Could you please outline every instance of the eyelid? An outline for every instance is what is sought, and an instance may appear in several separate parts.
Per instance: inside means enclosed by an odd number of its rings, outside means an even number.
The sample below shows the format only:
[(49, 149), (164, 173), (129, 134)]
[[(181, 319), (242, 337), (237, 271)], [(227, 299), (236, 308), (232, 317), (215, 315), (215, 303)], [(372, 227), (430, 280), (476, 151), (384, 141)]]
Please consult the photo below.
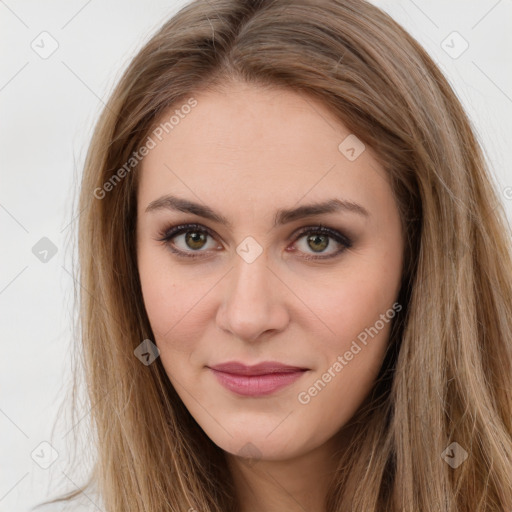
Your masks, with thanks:
[[(319, 233), (327, 236), (343, 247), (333, 254), (325, 255), (320, 254), (316, 255), (306, 253), (302, 258), (308, 260), (327, 260), (332, 259), (339, 255), (347, 249), (351, 248), (353, 244), (352, 240), (342, 232), (337, 229), (328, 226), (322, 223), (316, 223), (300, 227), (293, 232), (288, 238), (296, 242), (308, 233), (314, 234)], [(171, 240), (177, 236), (190, 231), (196, 231), (205, 233), (217, 241), (218, 235), (206, 226), (196, 223), (184, 223), (165, 228), (159, 231), (156, 240), (163, 243), (176, 255), (185, 259), (193, 259), (201, 257), (208, 257), (201, 254), (202, 252), (208, 254), (209, 251), (184, 251), (172, 247)]]
[(340, 239), (339, 243), (343, 243), (351, 247), (353, 242), (349, 237), (342, 232), (336, 229), (321, 223), (317, 223), (305, 226), (304, 226), (294, 231), (290, 237), (291, 238), (302, 237), (303, 234), (309, 233), (313, 233), (318, 232), (327, 235), (336, 240)]
[(164, 228), (158, 232), (158, 236), (157, 241), (164, 242), (188, 231), (195, 231), (204, 232), (213, 238), (217, 239), (218, 235), (214, 231), (207, 227), (203, 225), (196, 223), (187, 223), (183, 224), (173, 225), (172, 226)]

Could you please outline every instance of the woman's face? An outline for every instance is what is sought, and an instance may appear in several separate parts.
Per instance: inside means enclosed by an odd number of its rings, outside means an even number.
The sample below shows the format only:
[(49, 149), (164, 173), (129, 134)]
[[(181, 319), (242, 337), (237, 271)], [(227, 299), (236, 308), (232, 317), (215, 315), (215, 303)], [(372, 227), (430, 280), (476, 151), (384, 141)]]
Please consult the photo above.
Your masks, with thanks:
[[(176, 117), (162, 129), (153, 132), (149, 152), (143, 159), (138, 193), (137, 254), (144, 302), (166, 374), (189, 411), (211, 440), (228, 453), (280, 461), (307, 453), (327, 443), (354, 414), (369, 392), (382, 363), (393, 317), (402, 306), (396, 304), (401, 279), (403, 246), (399, 214), (386, 175), (368, 147), (364, 147), (320, 102), (294, 92), (237, 84), (221, 92), (205, 92), (194, 96), (195, 101), (175, 106), (161, 121)], [(171, 228), (186, 225), (184, 230), (171, 233)]]

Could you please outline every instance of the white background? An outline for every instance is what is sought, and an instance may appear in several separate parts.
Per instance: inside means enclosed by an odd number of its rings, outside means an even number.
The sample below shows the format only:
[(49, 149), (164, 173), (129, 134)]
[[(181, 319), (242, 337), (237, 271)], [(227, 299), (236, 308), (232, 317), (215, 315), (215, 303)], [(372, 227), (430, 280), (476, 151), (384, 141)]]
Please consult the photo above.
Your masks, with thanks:
[[(0, 512), (26, 511), (37, 502), (80, 481), (79, 476), (62, 473), (68, 453), (66, 429), (57, 430), (51, 438), (51, 430), (68, 384), (73, 286), (70, 237), (76, 226), (74, 204), (83, 161), (94, 123), (113, 86), (135, 53), (157, 28), (184, 3), (175, 1), (109, 0), (0, 0), (1, 59), (0, 64), (0, 169), (1, 173), (0, 216), (2, 239), (0, 289), (1, 332), (0, 379)], [(417, 38), (443, 70), (472, 119), (484, 147), (510, 219), (512, 215), (512, 41), (512, 2), (508, 0), (376, 1), (381, 6)], [(41, 469), (31, 457), (31, 453), (42, 441), (50, 441), (60, 455), (50, 469)], [(470, 44), (468, 50), (455, 60), (445, 52), (441, 42), (455, 30)], [(32, 252), (32, 247), (43, 237), (49, 238), (57, 248), (57, 254), (44, 264)], [(58, 49), (46, 59), (41, 58), (30, 45), (42, 44), (40, 33), (46, 30), (58, 43)], [(102, 510), (92, 497), (85, 500), (91, 510)], [(453, 44), (457, 50), (461, 42), (455, 39)], [(46, 39), (45, 48), (52, 42)]]

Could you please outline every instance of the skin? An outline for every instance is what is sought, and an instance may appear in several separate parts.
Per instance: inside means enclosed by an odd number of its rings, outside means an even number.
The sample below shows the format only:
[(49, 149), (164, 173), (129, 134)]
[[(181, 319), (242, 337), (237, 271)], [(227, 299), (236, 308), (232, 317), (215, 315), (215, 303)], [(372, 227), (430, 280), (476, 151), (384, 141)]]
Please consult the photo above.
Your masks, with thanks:
[[(167, 375), (193, 417), (214, 443), (226, 452), (244, 512), (290, 510), (322, 511), (329, 478), (336, 466), (335, 450), (347, 442), (343, 427), (366, 399), (383, 361), (391, 323), (386, 324), (335, 376), (306, 405), (298, 400), (299, 393), (306, 391), (347, 351), (360, 333), (372, 326), (395, 303), (399, 292), (404, 244), (398, 210), (384, 171), (368, 147), (352, 162), (337, 147), (351, 133), (321, 102), (290, 90), (233, 83), (218, 91), (206, 91), (193, 95), (198, 104), (143, 159), (138, 193), (137, 254), (144, 302)], [(296, 382), (266, 397), (240, 397), (222, 386), (208, 367), (225, 361), (239, 361), (249, 365), (265, 361), (275, 361), (308, 369)], [(276, 209), (290, 208), (334, 198), (344, 199), (365, 207), (368, 217), (349, 211), (320, 214), (273, 228)], [(232, 222), (231, 228), (196, 215), (162, 208), (146, 212), (149, 204), (167, 193), (209, 206)], [(301, 228), (321, 223), (350, 237), (353, 245), (331, 259), (307, 260), (307, 256), (332, 255), (341, 247), (332, 237), (308, 244), (308, 234), (293, 235)], [(159, 233), (175, 225), (196, 222), (213, 232), (195, 244), (182, 233), (164, 244)], [(250, 235), (264, 251), (250, 264), (235, 249)], [(168, 247), (173, 243), (176, 248), (200, 255), (196, 259), (175, 256)], [(249, 442), (254, 448), (253, 461), (242, 456)]]

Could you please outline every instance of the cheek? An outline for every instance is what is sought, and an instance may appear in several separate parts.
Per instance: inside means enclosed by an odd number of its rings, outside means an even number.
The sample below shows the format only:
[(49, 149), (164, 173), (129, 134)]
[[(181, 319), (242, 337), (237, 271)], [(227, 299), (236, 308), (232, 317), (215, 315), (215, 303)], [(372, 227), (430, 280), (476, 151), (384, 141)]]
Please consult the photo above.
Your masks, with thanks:
[(154, 336), (154, 342), (160, 350), (160, 357), (169, 377), (176, 376), (182, 382), (185, 368), (187, 368), (187, 378), (193, 379), (193, 373), (200, 370), (205, 363), (202, 358), (201, 342), (204, 338), (205, 327), (214, 314), (209, 296), (220, 277), (215, 273), (200, 273), (191, 266), (178, 266), (169, 262), (169, 257), (164, 251), (150, 247), (141, 249), (139, 256), (139, 272), (143, 298), (147, 314)]
[[(308, 295), (308, 305), (322, 321), (321, 328), (316, 336), (309, 337), (316, 353), (321, 355), (321, 363), (313, 377), (302, 390), (304, 394), (302, 403), (316, 402), (314, 406), (316, 413), (322, 415), (322, 407), (337, 403), (343, 396), (343, 407), (337, 409), (342, 418), (336, 416), (337, 421), (345, 420), (352, 415), (370, 390), (382, 364), (387, 346), (392, 323), (401, 307), (396, 301), (399, 292), (401, 271), (400, 245), (396, 250), (389, 253), (390, 257), (379, 256), (376, 250), (373, 255), (358, 260), (356, 265), (341, 272), (335, 279), (324, 276), (315, 281), (315, 289), (318, 293)], [(300, 292), (305, 296), (306, 288)]]
[(183, 301), (176, 301), (176, 297), (180, 294), (180, 287), (175, 281), (164, 275), (156, 265), (146, 265), (143, 260), (139, 266), (139, 271), (144, 302), (147, 314), (155, 337), (160, 338), (166, 334), (184, 313), (180, 309), (180, 305), (183, 305)]
[[(324, 330), (327, 335), (311, 337), (314, 352), (321, 355), (321, 362), (312, 376), (300, 389), (297, 398), (308, 422), (321, 424), (326, 429), (333, 432), (348, 421), (356, 412), (369, 393), (381, 368), (387, 347), (392, 323), (401, 307), (395, 303), (395, 287), (388, 288), (382, 293), (381, 282), (369, 277), (365, 280), (346, 280), (342, 289), (323, 298), (326, 307), (322, 310), (320, 302), (316, 304), (316, 309), (324, 314), (319, 315), (334, 333)], [(335, 307), (328, 306), (336, 303)]]
[(173, 337), (176, 331), (181, 329), (181, 325), (188, 320), (188, 315), (194, 303), (198, 302), (202, 288), (200, 280), (192, 284), (172, 266), (166, 258), (165, 251), (158, 250), (151, 248), (142, 248), (138, 256), (138, 266), (143, 298), (146, 310), (157, 344), (162, 344), (165, 339)]
[(159, 349), (161, 362), (169, 378), (178, 391), (180, 383), (184, 381), (183, 369), (188, 365), (191, 356), (201, 335), (193, 330), (198, 328), (198, 322), (189, 322), (194, 312), (193, 304), (197, 302), (197, 290), (176, 277), (176, 272), (172, 276), (163, 271), (156, 265), (146, 265), (142, 261), (139, 268), (144, 302), (149, 321), (153, 332), (154, 342)]
[[(351, 342), (367, 329), (372, 327), (393, 305), (398, 295), (400, 282), (400, 270), (397, 266), (396, 272), (392, 269), (383, 270), (377, 265), (368, 265), (357, 268), (352, 268), (335, 276), (318, 276), (313, 287), (310, 282), (304, 282), (304, 287), (298, 285), (294, 291), (301, 297), (308, 308), (316, 314), (317, 319), (316, 323), (319, 327), (317, 333), (318, 347), (321, 352), (329, 352), (332, 357), (333, 352), (344, 351)], [(379, 330), (385, 330), (383, 326), (378, 322)], [(312, 328), (313, 322), (307, 327)], [(317, 291), (312, 294), (312, 289)]]

